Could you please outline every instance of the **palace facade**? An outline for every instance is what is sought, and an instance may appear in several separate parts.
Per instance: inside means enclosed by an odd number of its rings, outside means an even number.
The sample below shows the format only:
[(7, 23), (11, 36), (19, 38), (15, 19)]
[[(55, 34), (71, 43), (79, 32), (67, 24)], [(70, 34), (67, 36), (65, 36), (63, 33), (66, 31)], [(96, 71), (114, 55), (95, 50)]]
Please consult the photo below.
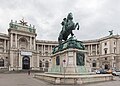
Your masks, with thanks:
[[(28, 26), (26, 22), (22, 21), (19, 23), (11, 21), (9, 25), (8, 34), (6, 34), (0, 33), (0, 69), (8, 69), (9, 71), (14, 70), (20, 70), (27, 69), (36, 70), (47, 71), (49, 67), (52, 62), (50, 57), (51, 57), (53, 48), (58, 45), (58, 43), (57, 41), (53, 41), (37, 40), (36, 37), (37, 35), (35, 27), (31, 25)], [(89, 40), (83, 41), (83, 43), (85, 46), (85, 48), (88, 52), (88, 56), (86, 59), (87, 65), (90, 67), (92, 71), (99, 68), (109, 69), (110, 68), (115, 68), (120, 69), (120, 36), (118, 35), (108, 35), (110, 36), (103, 37), (99, 39), (93, 40)]]
[(84, 43), (85, 47), (88, 52), (87, 64), (88, 62), (92, 70), (100, 68), (107, 69), (120, 69), (120, 35), (108, 35), (110, 36), (103, 37), (99, 39), (94, 40), (90, 40), (84, 41)]

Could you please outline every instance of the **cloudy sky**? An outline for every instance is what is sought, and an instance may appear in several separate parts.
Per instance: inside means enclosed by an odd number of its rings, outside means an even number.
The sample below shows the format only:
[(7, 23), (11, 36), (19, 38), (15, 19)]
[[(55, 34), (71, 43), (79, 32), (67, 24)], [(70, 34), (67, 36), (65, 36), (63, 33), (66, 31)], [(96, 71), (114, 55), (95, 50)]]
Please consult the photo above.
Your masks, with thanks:
[(15, 21), (16, 20), (18, 21), (24, 17), (25, 21), (27, 21), (29, 25), (30, 24), (35, 25), (35, 26), (37, 30), (37, 39), (42, 40), (55, 40), (56, 42), (59, 33), (61, 30), (61, 24), (60, 24), (63, 18), (66, 17), (69, 12), (72, 12), (73, 14), (74, 20), (72, 21), (77, 22), (79, 22), (80, 26), (80, 30), (77, 30), (73, 31), (76, 36), (77, 39), (82, 40), (95, 39), (103, 37), (109, 35), (109, 30), (114, 30), (114, 34), (120, 34), (120, 0), (0, 0), (0, 27), (1, 33), (6, 33), (7, 35), (7, 30), (9, 27), (9, 23), (11, 19)]

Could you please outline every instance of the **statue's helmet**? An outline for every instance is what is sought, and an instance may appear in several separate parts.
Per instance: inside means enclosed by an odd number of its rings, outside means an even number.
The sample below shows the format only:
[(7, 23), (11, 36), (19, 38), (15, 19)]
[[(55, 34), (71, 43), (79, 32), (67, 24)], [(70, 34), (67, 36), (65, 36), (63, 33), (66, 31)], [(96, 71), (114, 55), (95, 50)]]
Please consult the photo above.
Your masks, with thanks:
[(73, 14), (71, 13), (69, 13), (67, 17), (67, 19), (73, 19)]

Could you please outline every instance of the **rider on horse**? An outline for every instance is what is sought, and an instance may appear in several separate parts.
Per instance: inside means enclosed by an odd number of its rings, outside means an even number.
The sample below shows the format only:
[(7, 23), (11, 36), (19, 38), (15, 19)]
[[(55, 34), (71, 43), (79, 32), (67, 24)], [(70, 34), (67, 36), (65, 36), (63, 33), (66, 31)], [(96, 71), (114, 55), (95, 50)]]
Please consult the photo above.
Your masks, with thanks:
[(59, 35), (58, 40), (59, 44), (61, 44), (63, 39), (65, 42), (70, 34), (71, 34), (72, 37), (74, 35), (72, 31), (72, 30), (76, 30), (74, 29), (78, 26), (77, 30), (78, 29), (79, 30), (79, 24), (77, 22), (76, 24), (71, 20), (73, 20), (73, 16), (72, 13), (69, 13), (67, 17), (68, 18), (64, 18), (61, 24), (62, 24), (62, 30)]

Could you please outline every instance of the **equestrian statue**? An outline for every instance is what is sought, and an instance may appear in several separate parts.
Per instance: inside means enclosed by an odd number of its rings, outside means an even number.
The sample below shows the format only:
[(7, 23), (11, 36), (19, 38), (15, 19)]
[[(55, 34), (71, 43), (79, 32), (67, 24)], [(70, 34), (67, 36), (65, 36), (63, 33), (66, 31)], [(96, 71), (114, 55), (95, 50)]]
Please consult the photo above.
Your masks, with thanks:
[(79, 30), (79, 23), (76, 23), (76, 25), (73, 21), (73, 17), (72, 13), (69, 13), (67, 17), (68, 18), (64, 18), (61, 24), (62, 25), (62, 29), (59, 35), (58, 40), (59, 44), (60, 44), (64, 41), (62, 40), (66, 41), (69, 35), (71, 34), (72, 38), (74, 35), (72, 31), (73, 29), (74, 31), (77, 27), (77, 30)]

